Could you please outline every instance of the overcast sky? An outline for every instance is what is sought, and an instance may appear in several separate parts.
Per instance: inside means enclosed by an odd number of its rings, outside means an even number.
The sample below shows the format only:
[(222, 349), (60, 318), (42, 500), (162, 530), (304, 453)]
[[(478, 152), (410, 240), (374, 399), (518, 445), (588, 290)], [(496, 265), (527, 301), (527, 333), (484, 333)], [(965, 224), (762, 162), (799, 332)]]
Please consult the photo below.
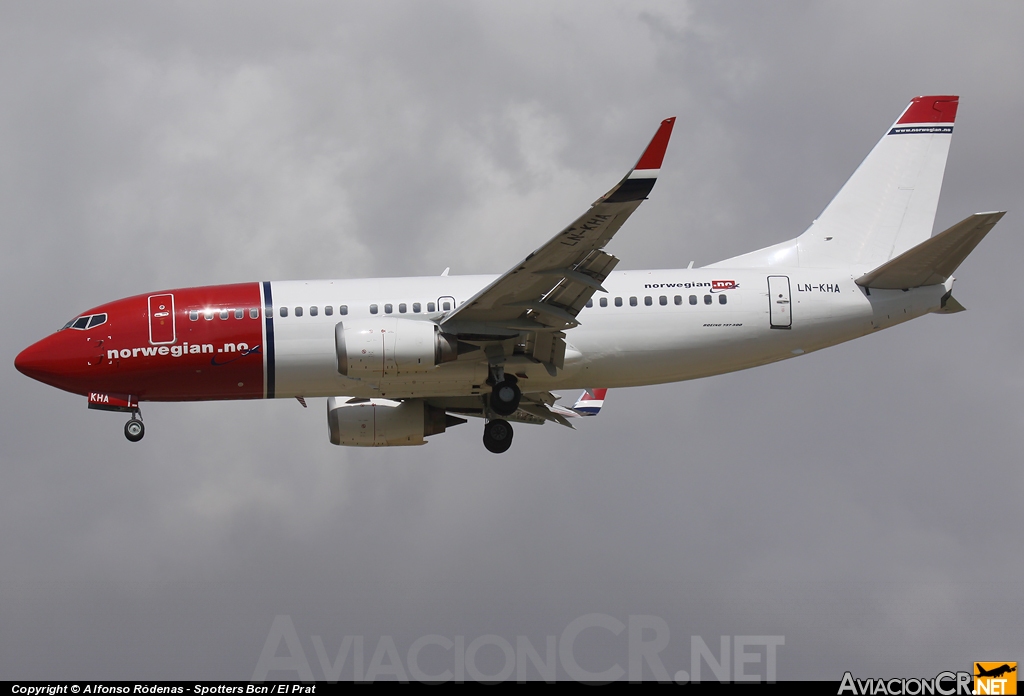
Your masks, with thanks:
[[(367, 663), (381, 636), (391, 636), (402, 656), (421, 635), (527, 637), (537, 648), (587, 614), (660, 616), (672, 632), (662, 657), (670, 673), (690, 667), (690, 636), (700, 636), (717, 652), (720, 635), (780, 635), (780, 679), (927, 676), (982, 660), (1024, 660), (1024, 531), (1022, 523), (1024, 412), (1019, 272), (1022, 242), (1024, 6), (1019, 3), (421, 2), (26, 3), (0, 0), (0, 281), (6, 299), (0, 377), (0, 676), (6, 679), (249, 679), (277, 615), (289, 617), (315, 676), (323, 676), (312, 636), (320, 636), (332, 661), (345, 635), (364, 636)], [(612, 243), (622, 269), (698, 266), (789, 238), (803, 231), (914, 95), (962, 95), (936, 229), (987, 209), (1010, 212), (959, 270), (955, 294), (968, 312), (923, 318), (852, 343), (763, 368), (689, 383), (612, 391), (602, 415), (578, 428), (520, 426), (511, 452), (498, 458), (483, 451), (477, 420), (432, 439), (426, 447), (360, 450), (329, 445), (323, 400), (144, 405), (147, 438), (135, 446), (123, 439), (121, 415), (86, 410), (85, 399), (36, 383), (12, 368), (17, 352), (96, 304), (157, 289), (256, 280), (502, 272), (577, 216), (631, 166), (663, 117), (679, 117), (658, 185)], [(587, 670), (627, 664), (625, 635), (594, 628), (580, 635), (575, 657)], [(452, 655), (434, 646), (420, 662), (451, 669)], [(502, 654), (493, 646), (481, 650), (479, 664)]]

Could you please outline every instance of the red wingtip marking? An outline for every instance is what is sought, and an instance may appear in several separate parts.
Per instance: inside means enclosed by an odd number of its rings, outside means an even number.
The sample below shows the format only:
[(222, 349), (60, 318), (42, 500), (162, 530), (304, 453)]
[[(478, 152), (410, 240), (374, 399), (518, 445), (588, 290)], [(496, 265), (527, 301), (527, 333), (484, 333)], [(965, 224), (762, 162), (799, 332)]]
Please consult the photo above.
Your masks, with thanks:
[(954, 123), (958, 105), (958, 96), (952, 95), (945, 96), (923, 96), (915, 97), (897, 122), (898, 124), (919, 123)]
[(660, 169), (668, 144), (675, 121), (675, 116), (662, 121), (661, 125), (636, 165), (633, 169), (646, 170), (655, 170)]

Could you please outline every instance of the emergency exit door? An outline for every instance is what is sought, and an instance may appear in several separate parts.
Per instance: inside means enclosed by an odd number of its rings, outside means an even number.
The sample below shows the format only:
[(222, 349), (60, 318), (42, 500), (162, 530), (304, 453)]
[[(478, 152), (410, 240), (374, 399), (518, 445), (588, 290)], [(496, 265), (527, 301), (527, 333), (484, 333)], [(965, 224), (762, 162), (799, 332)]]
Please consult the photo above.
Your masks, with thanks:
[(790, 284), (788, 276), (768, 276), (768, 293), (770, 305), (770, 326), (774, 329), (790, 329), (792, 325)]

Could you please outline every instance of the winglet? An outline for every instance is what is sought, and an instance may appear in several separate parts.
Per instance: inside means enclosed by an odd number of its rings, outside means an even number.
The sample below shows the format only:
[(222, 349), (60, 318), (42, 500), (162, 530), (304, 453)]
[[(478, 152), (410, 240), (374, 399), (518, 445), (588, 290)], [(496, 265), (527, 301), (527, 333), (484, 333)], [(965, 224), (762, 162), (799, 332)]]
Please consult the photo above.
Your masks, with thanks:
[[(662, 121), (658, 130), (630, 174), (630, 178), (645, 178), (656, 177), (661, 167), (667, 148), (676, 118), (671, 117)], [(643, 177), (635, 176), (643, 171), (647, 176)]]
[(644, 200), (652, 190), (658, 176), (667, 148), (676, 118), (672, 117), (661, 122), (658, 130), (634, 167), (620, 183), (595, 203), (624, 203)]

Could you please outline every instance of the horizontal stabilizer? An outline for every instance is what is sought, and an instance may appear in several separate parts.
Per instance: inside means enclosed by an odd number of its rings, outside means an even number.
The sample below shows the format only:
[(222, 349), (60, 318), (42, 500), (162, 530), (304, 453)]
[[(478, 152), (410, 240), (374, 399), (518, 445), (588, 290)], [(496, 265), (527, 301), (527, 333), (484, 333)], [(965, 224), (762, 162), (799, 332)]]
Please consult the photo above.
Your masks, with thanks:
[(979, 213), (969, 217), (937, 235), (928, 239), (857, 279), (856, 283), (864, 287), (879, 289), (907, 289), (944, 283), (984, 237), (1004, 215), (1006, 211)]

